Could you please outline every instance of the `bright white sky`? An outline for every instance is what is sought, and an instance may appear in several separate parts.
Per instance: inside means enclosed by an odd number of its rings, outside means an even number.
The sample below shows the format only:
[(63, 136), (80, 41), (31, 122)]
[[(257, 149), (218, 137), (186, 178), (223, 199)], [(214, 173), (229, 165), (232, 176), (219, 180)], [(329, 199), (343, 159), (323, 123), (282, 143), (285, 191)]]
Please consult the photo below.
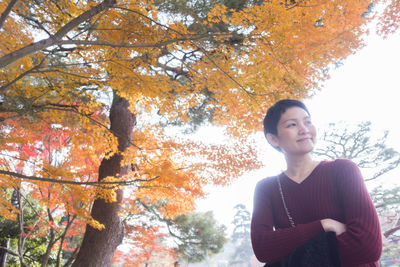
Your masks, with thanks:
[[(385, 40), (375, 36), (369, 36), (366, 42), (367, 46), (355, 54), (347, 58), (343, 66), (331, 71), (331, 79), (325, 82), (325, 87), (312, 98), (305, 102), (311, 113), (314, 124), (318, 127), (330, 122), (345, 121), (355, 123), (368, 120), (372, 122), (373, 129), (379, 131), (390, 130), (389, 142), (392, 147), (400, 152), (400, 82), (400, 33)], [(260, 132), (260, 147), (262, 147), (265, 167), (242, 177), (228, 187), (209, 188), (209, 197), (198, 202), (198, 211), (213, 210), (215, 216), (219, 222), (225, 224), (230, 231), (234, 213), (233, 206), (242, 202), (251, 212), (255, 183), (265, 177), (275, 175), (285, 169), (285, 163), (282, 155), (269, 147), (262, 134)], [(382, 178), (381, 183), (392, 184), (393, 180)], [(399, 176), (399, 167), (391, 175)], [(400, 182), (400, 177), (396, 180)]]

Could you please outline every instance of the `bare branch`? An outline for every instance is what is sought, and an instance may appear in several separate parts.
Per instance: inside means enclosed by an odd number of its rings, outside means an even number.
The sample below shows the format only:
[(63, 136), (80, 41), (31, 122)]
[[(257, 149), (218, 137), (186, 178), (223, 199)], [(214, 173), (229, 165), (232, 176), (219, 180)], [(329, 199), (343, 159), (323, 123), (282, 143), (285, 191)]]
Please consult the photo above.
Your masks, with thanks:
[(18, 14), (22, 17), (29, 22), (34, 23), (37, 28), (43, 31), (49, 36), (51, 36), (51, 33), (45, 28), (41, 22), (35, 19), (31, 16), (27, 15), (26, 16), (22, 14)]
[(386, 238), (393, 234), (399, 230), (400, 230), (400, 226), (396, 226), (398, 227), (395, 227), (389, 230), (385, 231), (384, 235)]
[(375, 180), (375, 179), (380, 177), (384, 174), (398, 167), (400, 163), (400, 159), (393, 163), (392, 163), (387, 167), (382, 169), (376, 173), (370, 178), (365, 179), (365, 181)]
[(400, 219), (399, 217), (396, 223), (395, 227), (392, 228), (384, 232), (384, 236), (387, 238), (391, 235), (395, 233), (396, 231), (400, 230)]

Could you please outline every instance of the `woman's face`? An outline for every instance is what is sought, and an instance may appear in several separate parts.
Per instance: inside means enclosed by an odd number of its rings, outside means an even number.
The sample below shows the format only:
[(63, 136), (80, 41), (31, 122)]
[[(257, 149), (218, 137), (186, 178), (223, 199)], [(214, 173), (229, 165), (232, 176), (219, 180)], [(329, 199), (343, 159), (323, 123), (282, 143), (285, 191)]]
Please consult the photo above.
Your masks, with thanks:
[(307, 112), (303, 109), (299, 107), (291, 107), (282, 114), (277, 126), (277, 135), (270, 134), (266, 135), (268, 140), (272, 145), (280, 147), (283, 153), (288, 154), (294, 154), (299, 155), (308, 153), (312, 151), (314, 147), (316, 132), (315, 126), (312, 124), (311, 119)]

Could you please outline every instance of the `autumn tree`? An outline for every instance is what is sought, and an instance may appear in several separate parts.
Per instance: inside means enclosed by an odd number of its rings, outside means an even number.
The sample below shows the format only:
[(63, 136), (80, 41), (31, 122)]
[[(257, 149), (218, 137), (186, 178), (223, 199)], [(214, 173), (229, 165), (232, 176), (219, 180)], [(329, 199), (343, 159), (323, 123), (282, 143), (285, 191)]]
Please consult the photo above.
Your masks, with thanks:
[[(113, 262), (123, 264), (123, 266), (147, 266), (154, 262), (163, 265), (167, 265), (176, 258), (176, 254), (174, 250), (167, 245), (165, 241), (169, 235), (160, 225), (147, 225), (142, 223), (140, 224), (133, 225), (127, 224), (125, 228), (126, 243), (124, 241), (124, 250), (119, 250), (115, 253)], [(169, 261), (163, 261), (163, 257), (169, 259)]]
[[(59, 266), (67, 263), (73, 259), (74, 252), (76, 253), (78, 246), (76, 239), (80, 240), (78, 235), (82, 230), (82, 222), (76, 220), (76, 216), (69, 216), (67, 215), (62, 217), (56, 216), (56, 212), (51, 212), (43, 210), (38, 201), (29, 195), (22, 195), (14, 189), (13, 195), (17, 204), (16, 206), (19, 210), (19, 214), (17, 222), (9, 219), (0, 218), (0, 226), (1, 240), (4, 241), (2, 246), (5, 256), (1, 266), (9, 266), (19, 263), (20, 266)], [(52, 221), (48, 221), (48, 216), (51, 216)], [(58, 247), (54, 247), (57, 242)]]
[[(4, 267), (7, 261), (7, 251), (9, 244), (11, 238), (16, 238), (18, 235), (18, 229), (17, 225), (14, 220), (8, 219), (1, 217), (0, 218), (0, 234), (1, 232), (0, 239), (0, 267)], [(10, 203), (14, 209), (18, 209), (19, 204), (18, 191), (16, 190), (5, 190), (4, 194), (10, 196)]]
[[(124, 236), (121, 218), (139, 210), (134, 199), (139, 199), (149, 205), (163, 201), (160, 211), (164, 218), (171, 218), (194, 209), (194, 200), (203, 195), (203, 186), (209, 184), (226, 184), (243, 173), (260, 166), (253, 145), (247, 142), (248, 134), (260, 128), (263, 111), (273, 102), (281, 98), (301, 98), (310, 96), (326, 77), (328, 64), (342, 60), (362, 46), (362, 36), (366, 31), (370, 1), (250, 1), (138, 1), (132, 0), (62, 1), (10, 0), (0, 2), (0, 147), (0, 185), (3, 192), (14, 189), (25, 190), (39, 199), (44, 211), (56, 206), (59, 212), (75, 216), (88, 225), (74, 266), (108, 266)], [(221, 144), (210, 144), (168, 134), (170, 125), (197, 125), (204, 122), (224, 126), (233, 141)], [(14, 220), (18, 211), (10, 208), (8, 195), (0, 194), (0, 215)], [(41, 151), (47, 142), (51, 151), (58, 151), (57, 162)], [(64, 138), (52, 139), (53, 131)], [(129, 190), (123, 196), (123, 189), (128, 186)]]
[[(14, 251), (6, 248), (8, 247), (3, 245), (4, 251), (18, 258), (21, 264), (47, 266), (50, 261), (58, 265), (68, 260), (69, 256), (65, 257), (66, 251), (70, 249), (77, 252), (77, 244), (69, 248), (67, 248), (73, 239), (79, 236), (79, 228), (82, 232), (82, 221), (76, 220), (77, 214), (70, 214), (70, 210), (60, 209), (58, 199), (63, 198), (63, 194), (69, 194), (68, 190), (65, 192), (54, 190), (53, 186), (33, 191), (29, 190), (25, 193), (22, 187), (17, 187), (11, 184), (12, 189), (4, 189), (12, 193), (9, 203), (16, 209), (17, 221), (5, 220), (6, 232), (13, 231), (17, 233), (14, 236), (10, 235), (2, 236), (16, 244)], [(69, 141), (68, 132), (55, 125), (51, 126), (43, 122), (41, 131), (46, 132), (37, 139), (32, 135), (30, 142), (25, 144), (17, 145), (16, 150), (24, 153), (26, 157), (25, 163), (30, 164), (29, 158), (39, 159), (49, 168), (68, 164), (62, 160), (63, 147)], [(6, 166), (9, 168), (14, 168), (19, 175), (23, 172), (24, 165), (19, 161), (9, 161)], [(3, 151), (3, 155), (13, 158), (15, 158)], [(27, 257), (27, 262), (23, 259)], [(13, 166), (15, 162), (17, 166)]]
[(383, 7), (382, 11), (378, 15), (378, 22), (377, 33), (386, 38), (391, 35), (399, 31), (400, 25), (400, 5), (399, 1), (384, 1), (383, 3)]

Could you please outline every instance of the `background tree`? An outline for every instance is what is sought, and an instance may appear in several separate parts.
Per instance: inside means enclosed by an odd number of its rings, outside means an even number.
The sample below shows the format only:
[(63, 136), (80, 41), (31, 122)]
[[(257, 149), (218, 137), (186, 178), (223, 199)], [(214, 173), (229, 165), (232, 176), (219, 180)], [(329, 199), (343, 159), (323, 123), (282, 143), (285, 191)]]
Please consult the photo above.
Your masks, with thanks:
[(234, 227), (232, 235), (232, 241), (235, 245), (235, 249), (230, 261), (230, 265), (241, 263), (247, 263), (247, 266), (251, 267), (251, 259), (254, 254), (252, 249), (250, 237), (250, 221), (251, 223), (250, 213), (243, 204), (237, 204), (234, 208), (236, 211), (233, 222)]
[[(337, 123), (330, 123), (320, 136), (314, 154), (321, 159), (326, 159), (333, 160), (337, 158), (345, 158), (350, 159), (356, 163), (362, 170), (365, 176), (365, 181), (369, 181), (377, 179), (398, 167), (400, 163), (400, 153), (387, 145), (388, 131), (379, 134), (375, 131), (371, 129), (372, 126), (370, 122), (361, 122), (356, 125), (351, 125), (348, 123), (341, 122)], [(383, 254), (382, 258), (388, 257), (393, 254), (397, 257), (399, 248), (398, 243), (400, 239), (396, 234), (400, 227), (400, 214), (399, 210), (400, 204), (400, 186), (393, 186), (389, 189), (382, 186), (378, 186), (371, 190), (370, 194), (380, 216), (383, 234), (387, 240), (384, 244)]]
[[(6, 218), (0, 217), (0, 234), (1, 232), (0, 239), (0, 267), (4, 267), (7, 261), (7, 251), (9, 244), (11, 238), (14, 238), (18, 236), (18, 227), (17, 229), (16, 224), (15, 220), (8, 219)], [(9, 195), (10, 197), (10, 203), (7, 203), (10, 208), (10, 210), (14, 209), (18, 209), (19, 204), (18, 191), (16, 190), (5, 190), (5, 195)], [(12, 192), (11, 194), (9, 193)]]
[(210, 211), (203, 213), (199, 212), (189, 213), (191, 214), (177, 216), (173, 221), (174, 225), (170, 229), (173, 234), (173, 236), (177, 238), (177, 253), (179, 258), (184, 260), (189, 263), (200, 262), (206, 259), (211, 255), (216, 254), (221, 251), (226, 241), (226, 232), (225, 234), (226, 227), (223, 225), (219, 225), (214, 218), (212, 211)]
[(9, 254), (3, 266), (12, 266), (16, 265), (21, 266), (60, 266), (72, 261), (73, 254), (77, 252), (78, 242), (82, 239), (79, 235), (82, 231), (83, 227), (82, 223), (76, 220), (76, 216), (66, 216), (62, 217), (56, 216), (56, 212), (47, 210), (43, 210), (38, 201), (29, 195), (19, 195), (18, 200), (19, 217), (18, 221), (0, 218), (0, 231), (2, 240), (6, 240), (7, 246), (2, 246), (5, 252)]
[[(254, 145), (248, 143), (248, 134), (260, 128), (263, 111), (273, 102), (281, 98), (301, 98), (311, 95), (326, 77), (329, 64), (342, 60), (362, 46), (362, 36), (366, 31), (370, 1), (318, 1), (316, 5), (305, 1), (160, 1), (109, 0), (96, 1), (60, 1), (12, 0), (0, 2), (0, 135), (1, 156), (0, 185), (5, 189), (23, 189), (39, 198), (44, 210), (51, 210), (56, 205), (59, 212), (76, 216), (78, 220), (88, 225), (74, 266), (109, 266), (114, 252), (123, 239), (123, 218), (139, 209), (133, 200), (140, 199), (150, 205), (163, 201), (160, 211), (165, 218), (171, 218), (194, 209), (194, 200), (204, 194), (202, 188), (208, 184), (226, 184), (243, 173), (260, 166), (255, 155)], [(225, 144), (208, 144), (169, 135), (166, 126), (176, 125), (191, 126), (208, 121), (225, 127), (227, 133), (237, 139)], [(60, 162), (55, 163), (50, 157), (36, 157), (46, 143), (56, 144), (47, 131), (55, 130), (65, 140), (57, 146)], [(1, 204), (0, 211), (3, 216), (16, 215)], [(3, 189), (1, 203), (10, 203)], [(132, 187), (123, 198), (122, 189), (127, 186)], [(21, 174), (14, 167), (23, 165)]]
[(400, 187), (397, 183), (397, 185), (391, 185), (390, 187), (381, 185), (375, 188), (371, 191), (371, 195), (381, 219), (381, 228), (383, 233), (384, 239), (384, 245), (381, 259), (387, 261), (398, 262), (400, 259), (399, 255), (400, 245)]
[[(14, 184), (14, 189), (5, 189), (13, 193), (9, 203), (16, 208), (17, 221), (7, 223), (17, 231), (17, 236), (8, 238), (14, 245), (14, 250), (6, 250), (13, 256), (17, 257), (21, 264), (46, 266), (50, 263), (54, 264), (58, 266), (67, 262), (77, 253), (77, 240), (81, 241), (80, 235), (83, 229), (82, 221), (76, 220), (77, 215), (70, 213), (72, 209), (66, 209), (60, 208), (59, 203), (60, 198), (64, 198), (68, 192), (55, 190), (53, 186), (42, 188), (38, 190), (24, 190), (21, 186), (17, 187)], [(31, 157), (41, 161), (46, 166), (46, 170), (69, 163), (64, 162), (61, 155), (65, 144), (69, 142), (68, 131), (64, 131), (57, 126), (50, 126), (45, 122), (41, 124), (44, 134), (38, 138), (34, 135), (31, 137), (30, 142), (20, 145), (10, 144), (10, 146), (16, 145), (16, 150), (25, 153), (26, 159)], [(32, 163), (27, 160), (20, 161), (7, 161), (7, 168), (14, 168), (18, 174), (23, 173), (25, 165), (20, 163), (25, 161), (28, 166)], [(3, 151), (3, 155), (13, 158), (7, 151)], [(7, 184), (6, 188), (13, 185)], [(10, 258), (10, 262), (16, 259)], [(69, 198), (73, 198), (70, 194)]]
[(399, 166), (400, 162), (400, 153), (390, 147), (386, 144), (389, 132), (385, 131), (381, 136), (377, 137), (375, 133), (371, 129), (371, 122), (361, 122), (354, 126), (344, 122), (330, 123), (320, 136), (317, 146), (313, 153), (319, 157), (332, 160), (339, 158), (345, 158), (353, 160), (359, 167), (367, 172), (369, 176), (364, 178), (367, 181), (374, 180)]

